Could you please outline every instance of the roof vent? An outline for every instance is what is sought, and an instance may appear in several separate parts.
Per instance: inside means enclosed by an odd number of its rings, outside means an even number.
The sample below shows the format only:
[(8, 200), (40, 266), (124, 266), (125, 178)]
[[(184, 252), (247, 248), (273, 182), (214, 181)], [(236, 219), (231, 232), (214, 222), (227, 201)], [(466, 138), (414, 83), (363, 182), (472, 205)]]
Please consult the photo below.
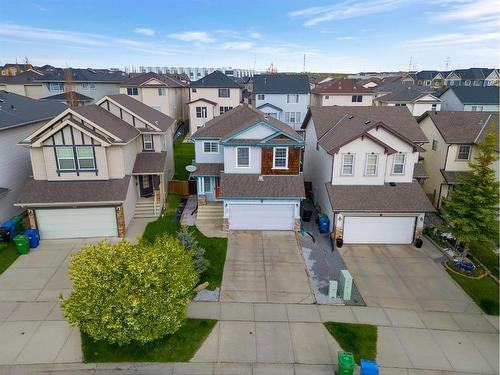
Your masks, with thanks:
[(372, 121), (368, 120), (363, 123), (366, 125), (367, 125), (371, 123), (371, 122)]
[(9, 107), (12, 109), (16, 109), (14, 105), (13, 104)]
[(258, 178), (258, 181), (262, 182), (263, 180), (264, 182), (264, 178), (261, 174)]
[(351, 115), (347, 118), (349, 119), (353, 119), (354, 117), (355, 116)]
[(391, 182), (390, 181), (389, 186), (394, 187), (396, 186), (396, 183), (395, 182)]

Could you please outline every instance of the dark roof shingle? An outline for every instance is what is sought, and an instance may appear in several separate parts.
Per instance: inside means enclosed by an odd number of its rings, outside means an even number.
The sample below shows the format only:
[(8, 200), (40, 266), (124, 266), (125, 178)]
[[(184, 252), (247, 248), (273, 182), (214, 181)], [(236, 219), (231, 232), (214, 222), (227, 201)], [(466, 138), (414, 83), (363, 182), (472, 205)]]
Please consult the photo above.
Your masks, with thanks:
[(152, 79), (156, 79), (157, 80), (167, 87), (186, 87), (186, 85), (180, 81), (168, 75), (161, 75), (153, 72), (149, 72), (135, 76), (124, 82), (121, 86), (139, 86), (143, 84)]
[(309, 78), (306, 74), (263, 74), (253, 76), (253, 93), (258, 94), (306, 94), (310, 93)]
[(224, 164), (220, 163), (193, 163), (193, 165), (197, 168), (193, 173), (192, 171), (191, 176), (219, 176), (224, 169)]
[(366, 88), (353, 79), (344, 78), (342, 79), (337, 79), (325, 82), (319, 85), (312, 90), (311, 89), (311, 93), (322, 94), (371, 94), (372, 92), (371, 88)]
[(132, 174), (161, 174), (165, 171), (166, 161), (166, 152), (141, 152), (136, 155), (135, 163), (134, 164)]
[(499, 88), (495, 86), (475, 87), (463, 86), (458, 87), (450, 87), (441, 94), (442, 95), (449, 90), (453, 92), (459, 99), (463, 104), (484, 104), (499, 105)]
[(285, 199), (289, 198), (300, 199), (305, 199), (304, 179), (302, 175), (269, 175), (261, 176), (258, 174), (231, 174), (221, 173), (220, 188), (220, 195), (224, 198), (276, 198)]
[(190, 86), (194, 88), (241, 88), (241, 86), (235, 82), (230, 78), (223, 73), (219, 71), (215, 71), (210, 74), (196, 81), (191, 82)]

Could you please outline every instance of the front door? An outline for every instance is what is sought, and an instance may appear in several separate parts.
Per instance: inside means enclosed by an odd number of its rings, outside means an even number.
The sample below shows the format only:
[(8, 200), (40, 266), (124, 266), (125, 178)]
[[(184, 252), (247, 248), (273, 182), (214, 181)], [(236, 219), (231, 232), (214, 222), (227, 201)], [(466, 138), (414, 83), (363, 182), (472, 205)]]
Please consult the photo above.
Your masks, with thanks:
[(220, 195), (220, 178), (218, 177), (216, 177), (214, 178), (215, 182), (215, 186), (214, 190), (215, 192), (215, 196), (216, 200), (218, 200)]
[(153, 194), (153, 182), (152, 175), (141, 175), (140, 177), (139, 175), (140, 196), (143, 197), (151, 197)]

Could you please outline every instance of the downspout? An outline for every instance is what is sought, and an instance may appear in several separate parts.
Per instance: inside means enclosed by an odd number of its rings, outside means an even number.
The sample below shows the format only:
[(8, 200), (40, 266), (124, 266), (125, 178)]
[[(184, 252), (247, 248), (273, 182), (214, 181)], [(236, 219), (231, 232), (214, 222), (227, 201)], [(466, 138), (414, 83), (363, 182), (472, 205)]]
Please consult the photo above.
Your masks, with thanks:
[[(436, 207), (439, 211), (440, 204), (441, 202), (441, 198), (442, 186), (443, 184), (441, 182), (439, 192), (438, 199)], [(450, 145), (448, 144), (446, 152), (445, 159), (444, 163), (443, 170), (446, 171), (447, 159), (449, 152)]]

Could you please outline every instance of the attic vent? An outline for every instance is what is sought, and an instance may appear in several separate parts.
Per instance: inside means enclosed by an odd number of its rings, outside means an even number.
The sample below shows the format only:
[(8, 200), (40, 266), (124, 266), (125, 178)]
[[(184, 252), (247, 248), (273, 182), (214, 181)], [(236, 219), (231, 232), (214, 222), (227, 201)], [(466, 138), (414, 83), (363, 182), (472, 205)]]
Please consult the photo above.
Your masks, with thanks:
[(368, 120), (363, 123), (366, 125), (367, 125), (371, 123), (371, 122), (372, 121)]
[(353, 119), (354, 117), (355, 116), (351, 115), (347, 118), (349, 119)]
[(92, 73), (96, 74), (96, 71), (95, 70), (91, 68), (87, 68), (88, 71)]
[(389, 186), (394, 187), (396, 186), (396, 183), (395, 182), (391, 182), (390, 181)]
[(261, 174), (258, 178), (258, 181), (262, 182), (263, 180), (264, 182), (264, 178)]

